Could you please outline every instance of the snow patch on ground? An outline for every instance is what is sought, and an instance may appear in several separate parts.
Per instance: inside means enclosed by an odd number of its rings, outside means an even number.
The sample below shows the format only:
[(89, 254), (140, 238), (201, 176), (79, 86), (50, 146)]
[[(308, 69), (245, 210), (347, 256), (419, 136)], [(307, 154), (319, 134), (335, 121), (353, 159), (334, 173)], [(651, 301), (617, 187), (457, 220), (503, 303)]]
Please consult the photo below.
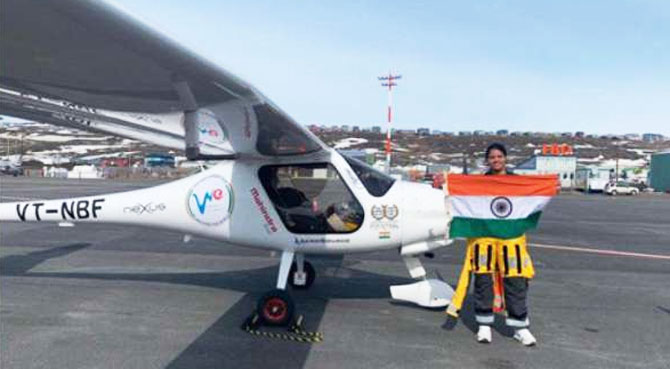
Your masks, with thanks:
[(80, 137), (76, 136), (56, 135), (48, 135), (31, 134), (24, 138), (32, 141), (51, 142), (59, 142), (82, 141), (82, 140), (89, 141), (106, 141), (111, 139), (111, 136), (95, 137)]
[(577, 158), (578, 163), (597, 163), (601, 162), (604, 158), (604, 156), (603, 155), (599, 155), (599, 156), (592, 158), (581, 157)]
[(65, 146), (61, 146), (61, 151), (66, 152), (70, 152), (78, 154), (84, 154), (90, 151), (96, 151), (110, 149), (119, 148), (119, 145), (69, 145)]
[[(642, 159), (630, 160), (632, 159), (618, 159), (618, 165), (619, 169), (627, 168), (626, 169), (638, 168), (642, 167), (646, 164), (646, 160)], [(613, 159), (609, 159), (601, 162), (600, 168), (617, 168), (617, 160)]]
[(120, 152), (108, 153), (93, 155), (84, 156), (79, 158), (80, 160), (84, 161), (88, 161), (101, 159), (108, 158), (118, 158), (127, 157), (132, 155), (141, 154), (141, 152), (137, 151), (133, 151), (131, 152)]
[[(29, 160), (33, 160), (41, 162), (46, 165), (52, 165), (65, 164), (71, 162), (74, 155), (79, 155), (86, 154), (90, 152), (119, 148), (120, 145), (63, 145), (57, 150), (46, 150), (33, 152), (29, 151), (23, 158), (24, 161)], [(125, 154), (133, 154), (138, 152), (116, 152), (110, 153), (82, 157), (82, 159), (86, 159), (110, 157), (119, 157)]]
[(631, 149), (626, 149), (626, 151), (635, 153), (640, 156), (647, 156), (652, 154), (653, 152), (654, 154), (654, 150), (645, 149), (629, 148)]
[(37, 161), (41, 162), (46, 165), (56, 165), (67, 164), (71, 162), (71, 159), (68, 157), (54, 156), (32, 155), (24, 155), (22, 159), (24, 161)]
[(335, 142), (334, 147), (335, 149), (339, 149), (350, 148), (350, 147), (360, 145), (368, 142), (368, 140), (367, 139), (359, 138), (346, 138)]

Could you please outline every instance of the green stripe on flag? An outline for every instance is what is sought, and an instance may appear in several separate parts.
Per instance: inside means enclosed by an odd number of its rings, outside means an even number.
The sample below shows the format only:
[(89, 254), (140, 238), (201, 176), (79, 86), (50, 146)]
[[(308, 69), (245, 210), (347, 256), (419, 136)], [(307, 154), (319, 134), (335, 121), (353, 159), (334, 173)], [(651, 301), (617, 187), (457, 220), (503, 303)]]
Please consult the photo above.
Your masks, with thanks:
[(474, 218), (454, 217), (451, 223), (450, 232), (450, 238), (465, 237), (465, 238), (478, 237), (491, 237), (505, 239), (515, 238), (521, 236), (529, 230), (536, 228), (541, 215), (541, 211), (532, 214), (526, 218), (509, 220), (499, 219), (482, 219)]

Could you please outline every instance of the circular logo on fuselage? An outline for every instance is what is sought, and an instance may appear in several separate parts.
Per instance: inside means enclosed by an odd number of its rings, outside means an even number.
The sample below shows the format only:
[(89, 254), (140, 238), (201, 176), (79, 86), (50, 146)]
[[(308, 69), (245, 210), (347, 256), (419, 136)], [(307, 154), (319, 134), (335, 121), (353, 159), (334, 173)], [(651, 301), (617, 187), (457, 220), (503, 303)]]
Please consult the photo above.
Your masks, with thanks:
[(399, 210), (398, 206), (394, 204), (395, 205), (388, 205), (384, 207), (384, 212), (386, 217), (390, 220), (394, 220), (399, 214)]
[(512, 203), (508, 198), (504, 197), (495, 197), (491, 202), (490, 208), (493, 215), (499, 218), (506, 218), (510, 216), (512, 212), (513, 208)]
[(210, 225), (216, 225), (222, 223), (228, 219), (232, 212), (234, 201), (232, 186), (223, 178), (219, 176), (211, 176), (203, 179), (196, 183), (191, 189), (188, 194), (187, 205), (190, 215), (197, 221), (203, 224)]
[(374, 205), (371, 209), (371, 214), (374, 219), (378, 220), (378, 221), (383, 219), (385, 215), (384, 213), (384, 209), (382, 206)]

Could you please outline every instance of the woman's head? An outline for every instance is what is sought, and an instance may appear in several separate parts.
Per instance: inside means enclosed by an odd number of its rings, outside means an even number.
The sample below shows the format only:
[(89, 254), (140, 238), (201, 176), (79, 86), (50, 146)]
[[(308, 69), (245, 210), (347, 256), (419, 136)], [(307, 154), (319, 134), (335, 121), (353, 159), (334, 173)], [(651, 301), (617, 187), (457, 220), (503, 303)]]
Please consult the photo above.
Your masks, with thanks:
[(486, 150), (486, 161), (492, 172), (497, 173), (505, 173), (506, 169), (506, 163), (507, 151), (504, 145), (500, 143), (492, 143)]

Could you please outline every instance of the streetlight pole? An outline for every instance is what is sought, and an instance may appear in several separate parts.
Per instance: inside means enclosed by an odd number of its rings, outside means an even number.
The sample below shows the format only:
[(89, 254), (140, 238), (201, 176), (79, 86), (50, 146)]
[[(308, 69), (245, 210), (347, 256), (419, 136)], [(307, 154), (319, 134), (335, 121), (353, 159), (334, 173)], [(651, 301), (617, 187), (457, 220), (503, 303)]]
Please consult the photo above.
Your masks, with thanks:
[(387, 129), (385, 148), (386, 156), (386, 172), (390, 174), (391, 162), (391, 136), (392, 114), (392, 91), (393, 87), (398, 85), (395, 82), (396, 80), (401, 78), (401, 75), (394, 75), (390, 73), (386, 76), (382, 76), (377, 78), (383, 83), (381, 85), (388, 88), (388, 99), (387, 122), (388, 122)]

